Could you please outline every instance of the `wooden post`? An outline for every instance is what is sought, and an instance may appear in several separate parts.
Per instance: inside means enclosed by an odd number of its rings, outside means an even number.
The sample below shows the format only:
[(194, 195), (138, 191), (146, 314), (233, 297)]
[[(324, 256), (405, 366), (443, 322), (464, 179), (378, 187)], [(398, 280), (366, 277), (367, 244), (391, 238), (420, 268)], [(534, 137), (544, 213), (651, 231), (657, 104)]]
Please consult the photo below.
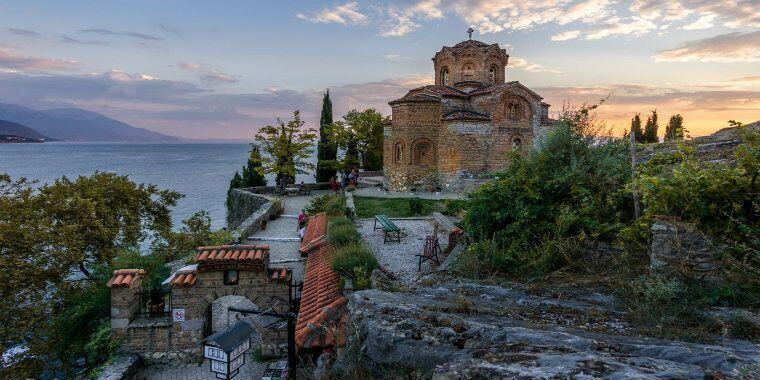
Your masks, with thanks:
[(635, 131), (632, 126), (630, 134), (631, 156), (632, 184), (633, 182), (632, 193), (634, 205), (634, 210), (635, 218), (640, 218), (641, 213), (638, 194), (636, 185), (635, 181), (636, 177), (637, 155)]

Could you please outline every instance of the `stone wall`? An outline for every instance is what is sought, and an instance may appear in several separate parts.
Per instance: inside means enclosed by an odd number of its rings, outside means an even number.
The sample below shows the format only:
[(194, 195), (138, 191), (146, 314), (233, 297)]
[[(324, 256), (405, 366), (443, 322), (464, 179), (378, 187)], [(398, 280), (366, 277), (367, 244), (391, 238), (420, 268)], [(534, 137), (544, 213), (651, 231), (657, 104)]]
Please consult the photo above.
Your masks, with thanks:
[(282, 207), (276, 198), (251, 192), (246, 189), (233, 189), (230, 198), (230, 205), (228, 209), (228, 226), (232, 231), (233, 236), (236, 238), (246, 237), (256, 231), (263, 229), (265, 223), (272, 218), (282, 212)]
[(650, 265), (652, 270), (658, 272), (675, 272), (708, 281), (721, 281), (725, 275), (724, 269), (720, 259), (720, 250), (711, 239), (699, 231), (694, 224), (678, 221), (672, 218), (660, 218), (651, 225), (652, 239), (650, 247)]
[(130, 322), (135, 319), (135, 316), (138, 309), (139, 297), (139, 286), (126, 287), (120, 286), (115, 286), (110, 289), (111, 295), (111, 317), (112, 339), (119, 340), (123, 338), (127, 333)]

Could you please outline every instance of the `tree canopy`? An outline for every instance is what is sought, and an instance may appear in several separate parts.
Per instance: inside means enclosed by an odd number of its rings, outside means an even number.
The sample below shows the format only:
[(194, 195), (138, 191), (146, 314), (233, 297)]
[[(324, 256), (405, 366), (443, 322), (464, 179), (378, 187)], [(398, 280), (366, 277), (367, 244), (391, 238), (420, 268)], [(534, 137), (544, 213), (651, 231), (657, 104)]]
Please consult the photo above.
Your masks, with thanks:
[(268, 125), (260, 129), (255, 136), (255, 140), (259, 145), (264, 153), (258, 161), (262, 165), (256, 169), (261, 174), (275, 174), (277, 183), (283, 178), (290, 182), (294, 182), (296, 174), (307, 174), (316, 166), (308, 160), (313, 152), (314, 141), (316, 137), (316, 131), (311, 128), (304, 128), (305, 123), (300, 116), (300, 111), (296, 110), (293, 114), (293, 119), (286, 123), (278, 118), (276, 126)]
[(368, 109), (361, 111), (353, 109), (343, 116), (343, 120), (333, 124), (330, 130), (331, 141), (344, 151), (344, 156), (335, 166), (342, 168), (360, 167), (366, 170), (381, 170), (383, 157), (383, 124), (388, 122), (388, 118), (384, 116), (374, 109)]
[(337, 147), (329, 139), (330, 128), (333, 123), (332, 104), (328, 90), (323, 97), (323, 103), (321, 113), (319, 133), (320, 137), (317, 156), (318, 160), (317, 164), (316, 179), (317, 182), (327, 182), (334, 174), (336, 169), (334, 165), (337, 155)]

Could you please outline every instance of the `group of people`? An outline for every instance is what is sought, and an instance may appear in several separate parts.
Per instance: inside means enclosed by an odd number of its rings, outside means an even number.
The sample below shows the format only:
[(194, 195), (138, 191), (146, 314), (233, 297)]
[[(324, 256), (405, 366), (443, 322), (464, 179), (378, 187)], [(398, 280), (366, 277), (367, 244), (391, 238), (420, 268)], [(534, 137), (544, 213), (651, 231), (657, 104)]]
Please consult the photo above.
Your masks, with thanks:
[(354, 167), (349, 171), (337, 171), (335, 176), (331, 177), (330, 182), (330, 186), (333, 192), (337, 193), (341, 190), (349, 186), (358, 187), (359, 173), (358, 169)]

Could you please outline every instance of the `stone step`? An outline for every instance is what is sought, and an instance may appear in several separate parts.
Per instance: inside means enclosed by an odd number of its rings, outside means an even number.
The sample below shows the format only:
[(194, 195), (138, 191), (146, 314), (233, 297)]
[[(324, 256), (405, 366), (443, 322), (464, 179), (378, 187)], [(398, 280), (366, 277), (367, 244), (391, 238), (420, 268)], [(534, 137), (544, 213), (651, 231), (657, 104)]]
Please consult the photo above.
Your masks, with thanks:
[(287, 214), (283, 214), (278, 217), (280, 218), (288, 218), (297, 219), (298, 217), (298, 215)]
[(292, 237), (294, 238), (287, 237), (265, 237), (267, 236), (259, 237), (255, 236), (251, 236), (247, 238), (247, 240), (252, 241), (267, 241), (288, 242), (300, 242), (300, 238), (298, 237)]

